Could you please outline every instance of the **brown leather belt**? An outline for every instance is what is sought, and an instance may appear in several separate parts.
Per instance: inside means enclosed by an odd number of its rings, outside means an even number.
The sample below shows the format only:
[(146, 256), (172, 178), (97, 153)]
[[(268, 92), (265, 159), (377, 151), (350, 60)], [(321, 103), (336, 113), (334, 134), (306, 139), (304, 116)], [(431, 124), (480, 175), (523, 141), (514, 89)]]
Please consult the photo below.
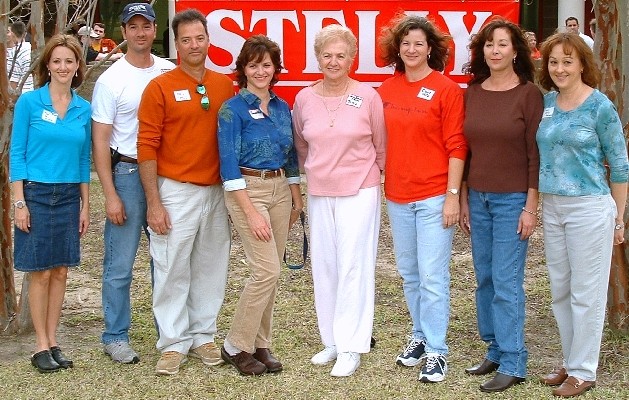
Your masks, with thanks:
[(277, 177), (284, 176), (284, 171), (282, 168), (275, 170), (261, 170), (243, 167), (240, 167), (240, 171), (242, 175), (258, 177), (262, 179), (269, 179)]
[(120, 157), (120, 161), (123, 162), (135, 164), (137, 164), (137, 159), (132, 158), (127, 156), (121, 155)]

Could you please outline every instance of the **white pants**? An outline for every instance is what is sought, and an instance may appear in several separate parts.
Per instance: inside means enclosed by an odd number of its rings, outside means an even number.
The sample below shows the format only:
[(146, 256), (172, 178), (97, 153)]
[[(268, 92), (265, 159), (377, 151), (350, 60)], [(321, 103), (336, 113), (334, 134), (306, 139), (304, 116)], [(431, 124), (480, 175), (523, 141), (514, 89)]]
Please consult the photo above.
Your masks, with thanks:
[(153, 309), (159, 332), (157, 347), (161, 352), (174, 351), (185, 354), (191, 349), (212, 341), (216, 332), (216, 319), (223, 302), (226, 282), (230, 247), (230, 232), (226, 207), (224, 203), (223, 190), (220, 184), (204, 187), (160, 177), (158, 181), (161, 200), (169, 215), (173, 227), (167, 235), (159, 235), (150, 230), (150, 251), (154, 264)]
[(334, 197), (308, 196), (309, 223), (311, 238), (311, 256), (316, 310), (321, 338), (325, 346), (337, 346), (337, 352), (350, 352), (369, 353), (373, 324), (375, 289), (375, 270), (381, 208), (380, 185), (360, 190), (355, 196)]
[(595, 381), (604, 323), (612, 252), (616, 205), (610, 195), (572, 197), (543, 194), (543, 222), (545, 249), (552, 296), (552, 308), (557, 322), (561, 340), (565, 367), (569, 375), (588, 381)]

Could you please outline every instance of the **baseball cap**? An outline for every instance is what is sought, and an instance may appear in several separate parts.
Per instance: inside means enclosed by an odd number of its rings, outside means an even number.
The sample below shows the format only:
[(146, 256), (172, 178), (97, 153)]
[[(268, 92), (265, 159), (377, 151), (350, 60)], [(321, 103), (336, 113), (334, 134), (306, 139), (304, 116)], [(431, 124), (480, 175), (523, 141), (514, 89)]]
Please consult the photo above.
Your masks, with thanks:
[(100, 36), (90, 28), (86, 26), (82, 26), (78, 31), (78, 35), (81, 36), (88, 36), (88, 35), (93, 38), (97, 38)]
[(155, 13), (151, 5), (146, 3), (128, 3), (124, 8), (121, 15), (121, 21), (126, 24), (133, 16), (138, 15), (145, 17), (148, 21), (153, 22), (156, 18)]

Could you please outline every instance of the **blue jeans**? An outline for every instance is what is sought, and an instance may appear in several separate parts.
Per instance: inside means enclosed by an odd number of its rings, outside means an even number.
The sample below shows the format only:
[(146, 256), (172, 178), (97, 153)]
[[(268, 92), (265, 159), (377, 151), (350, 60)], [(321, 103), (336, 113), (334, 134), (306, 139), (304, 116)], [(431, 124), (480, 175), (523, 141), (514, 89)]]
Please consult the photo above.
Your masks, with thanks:
[(477, 284), (476, 295), (477, 320), (480, 338), (488, 344), (487, 360), (500, 364), (498, 372), (506, 375), (524, 378), (526, 374), (526, 368), (528, 353), (525, 344), (524, 330), (525, 314), (524, 271), (528, 240), (521, 240), (517, 230), (519, 219), (526, 201), (527, 193), (498, 193), (480, 192), (470, 189), (469, 195), (472, 253)]
[(450, 304), (449, 288), (450, 280), (449, 267), (454, 231), (454, 227), (444, 228), (442, 213), (445, 195), (405, 204), (401, 204), (387, 201), (387, 205), (392, 233), (397, 266), (403, 281), (403, 288), (413, 325), (413, 338), (426, 341), (426, 352), (446, 355), (448, 351), (446, 341)]
[(146, 202), (144, 193), (141, 183), (137, 164), (119, 162), (115, 168), (113, 178), (116, 191), (124, 205), (127, 219), (123, 225), (115, 225), (107, 218), (104, 231), (104, 253), (102, 287), (102, 303), (105, 327), (102, 336), (102, 342), (106, 344), (116, 341), (129, 342), (128, 333), (131, 320), (130, 297), (130, 287), (132, 280), (132, 271), (143, 229), (148, 236), (146, 217)]

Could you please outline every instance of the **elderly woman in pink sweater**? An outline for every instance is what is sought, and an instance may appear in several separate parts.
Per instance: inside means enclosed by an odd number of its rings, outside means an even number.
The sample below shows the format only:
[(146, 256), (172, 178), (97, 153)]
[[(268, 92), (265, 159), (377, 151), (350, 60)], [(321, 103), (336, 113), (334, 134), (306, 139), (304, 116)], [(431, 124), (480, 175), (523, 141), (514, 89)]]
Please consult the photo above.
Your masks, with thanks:
[(315, 38), (315, 53), (324, 78), (298, 93), (294, 105), (293, 117), (295, 132), (295, 143), (300, 165), (306, 172), (308, 184), (308, 204), (311, 235), (311, 255), (316, 309), (320, 333), (324, 349), (312, 357), (311, 362), (318, 366), (337, 360), (330, 375), (339, 377), (352, 375), (360, 365), (360, 354), (369, 352), (373, 324), (376, 253), (380, 224), (381, 190), (381, 173), (385, 164), (385, 129), (382, 100), (374, 89), (348, 77), (357, 49), (356, 39), (350, 30), (339, 25), (331, 25), (322, 29)]

